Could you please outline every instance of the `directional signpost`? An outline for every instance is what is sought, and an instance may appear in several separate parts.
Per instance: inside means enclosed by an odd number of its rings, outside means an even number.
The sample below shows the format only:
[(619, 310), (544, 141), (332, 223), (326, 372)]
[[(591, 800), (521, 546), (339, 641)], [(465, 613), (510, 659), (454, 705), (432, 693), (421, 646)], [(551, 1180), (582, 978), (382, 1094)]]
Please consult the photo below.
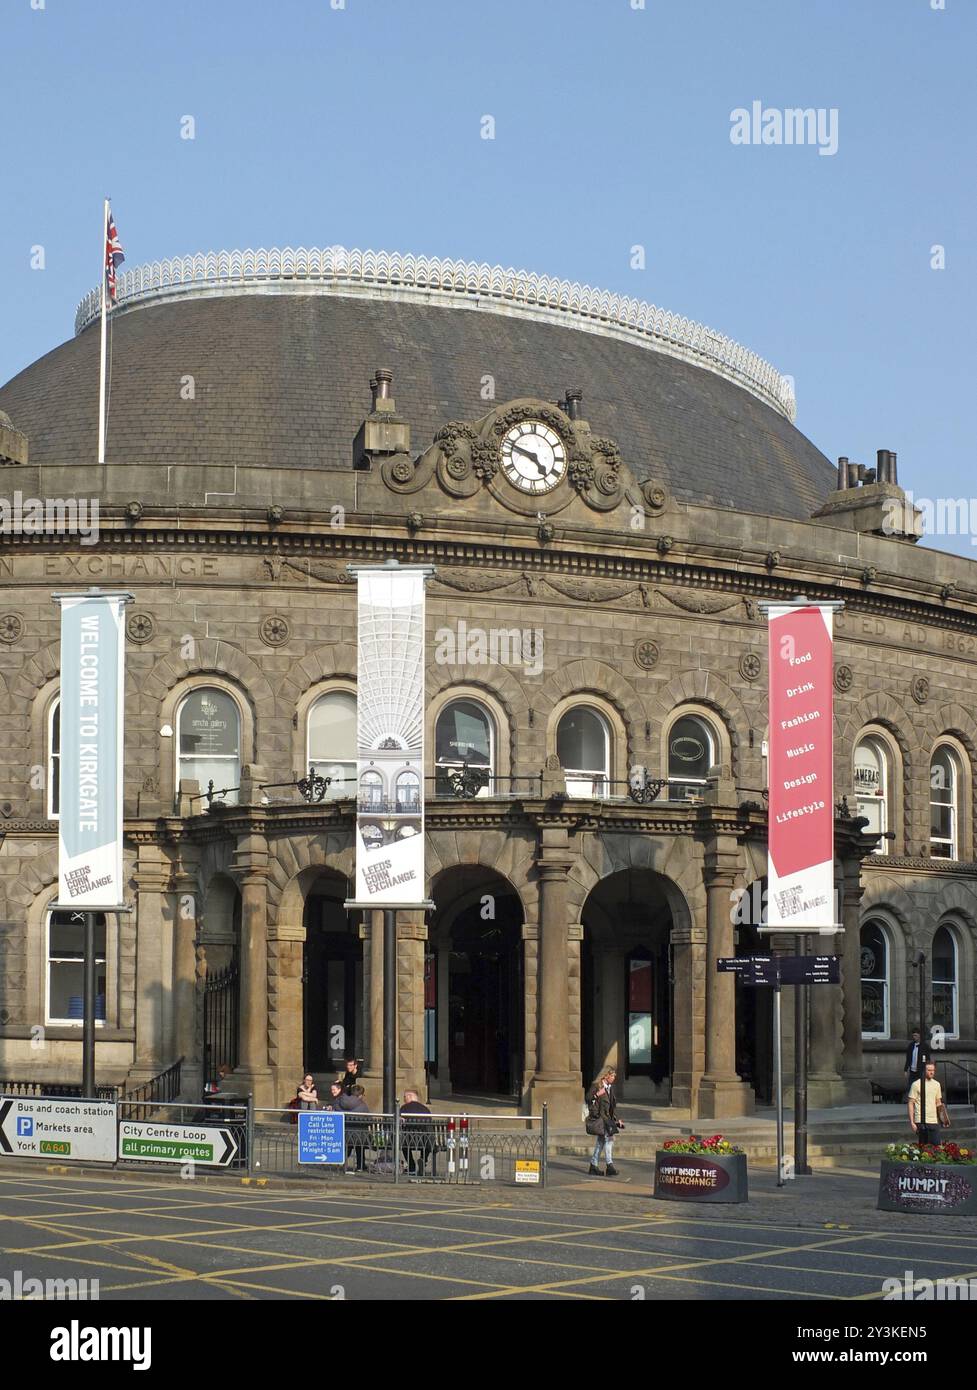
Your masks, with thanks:
[[(774, 1056), (777, 1120), (778, 1186), (784, 1185), (783, 1168), (784, 1138), (782, 1064), (781, 985), (840, 984), (840, 956), (786, 956), (756, 955), (751, 956), (718, 959), (717, 968), (720, 973), (734, 973), (745, 987), (772, 987), (774, 991)], [(810, 1172), (806, 1165), (806, 1137), (802, 1159), (805, 1166), (799, 1171)], [(795, 1049), (802, 1044), (795, 1038)], [(806, 1108), (803, 1126), (806, 1133)]]
[(333, 1164), (344, 1165), (346, 1160), (345, 1133), (345, 1114), (338, 1111), (301, 1111), (298, 1116), (298, 1157), (300, 1163)]
[(178, 1164), (191, 1162), (207, 1166), (229, 1167), (239, 1152), (240, 1145), (235, 1131), (229, 1128), (186, 1125), (169, 1125), (129, 1122), (119, 1124), (119, 1159)]
[(24, 1157), (113, 1163), (116, 1159), (116, 1105), (109, 1102), (74, 1101), (56, 1098), (0, 1098), (0, 1157)]

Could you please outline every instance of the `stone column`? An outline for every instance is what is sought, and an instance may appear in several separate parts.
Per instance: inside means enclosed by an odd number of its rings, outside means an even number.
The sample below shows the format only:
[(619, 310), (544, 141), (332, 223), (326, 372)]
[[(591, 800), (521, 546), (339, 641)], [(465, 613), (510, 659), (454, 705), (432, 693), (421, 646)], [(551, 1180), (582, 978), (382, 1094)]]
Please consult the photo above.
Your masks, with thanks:
[(733, 973), (719, 973), (718, 960), (735, 955), (732, 891), (740, 865), (737, 843), (733, 836), (716, 834), (707, 843), (703, 875), (706, 892), (706, 1017), (705, 1054), (706, 1070), (699, 1087), (698, 1116), (704, 1118), (723, 1118), (754, 1113), (755, 1097), (751, 1088), (739, 1078), (735, 1066), (735, 978)]
[(306, 930), (303, 924), (279, 922), (268, 928), (268, 1060), (277, 1104), (285, 1104), (294, 1092), (295, 1078), (304, 1074), (305, 1060), (303, 1053), (304, 1029), (303, 964)]
[(871, 1084), (863, 1061), (861, 999), (861, 949), (860, 945), (861, 901), (864, 889), (861, 879), (861, 861), (856, 858), (844, 858), (841, 863), (842, 877), (841, 885), (842, 923), (844, 927), (842, 963), (842, 1073), (846, 1103), (854, 1104), (871, 1101)]
[(143, 841), (138, 844), (138, 858), (135, 874), (137, 925), (135, 1028), (136, 1033), (134, 1059), (128, 1078), (136, 1083), (151, 1079), (176, 1059), (166, 1054), (167, 1034), (166, 1018), (170, 1011), (165, 1005), (163, 984), (172, 965), (164, 960), (166, 945), (171, 943), (170, 905), (165, 898), (170, 884), (170, 864), (161, 847), (154, 841)]
[(567, 872), (574, 859), (569, 852), (567, 830), (562, 826), (544, 826), (541, 831), (541, 848), (537, 859), (540, 893), (538, 1022), (537, 1031), (537, 1067), (530, 1089), (530, 1104), (536, 1113), (544, 1101), (548, 1103), (550, 1123), (579, 1125), (582, 1084), (579, 1073), (572, 1074), (570, 1067), (569, 1011), (570, 1007), (567, 902)]
[[(810, 1004), (810, 1048), (808, 1090), (808, 1108), (825, 1108), (841, 1104), (844, 1100), (844, 1086), (840, 1075), (842, 1002), (840, 986), (819, 984), (809, 986)], [(810, 942), (815, 953), (832, 954), (839, 953), (839, 939), (838, 935), (824, 936), (811, 935)], [(836, 880), (835, 891), (835, 902), (841, 901), (841, 888)]]
[(397, 913), (397, 983), (398, 987), (397, 1042), (397, 1090), (402, 1097), (404, 1086), (414, 1087), (422, 1098), (427, 1098), (427, 1083), (424, 1059), (424, 953), (428, 934), (423, 910), (404, 910)]
[(436, 1021), (437, 1073), (431, 1093), (444, 1098), (451, 1095), (449, 1005), (450, 977), (450, 941), (442, 936), (436, 950), (436, 963), (437, 979), (436, 984), (437, 1016)]
[(707, 933), (704, 923), (696, 921), (688, 925), (673, 926), (671, 932), (673, 986), (671, 1023), (673, 1040), (672, 1063), (671, 1105), (674, 1109), (688, 1111), (690, 1118), (697, 1113), (698, 1093), (705, 1063), (705, 960)]
[(379, 1111), (382, 1104), (383, 1080), (383, 913), (380, 909), (364, 912), (360, 930), (364, 943), (364, 1017), (366, 1021), (367, 1045), (365, 1051), (366, 1060), (363, 1070), (363, 1082), (370, 1105)]
[[(267, 899), (268, 851), (262, 824), (256, 820), (237, 843), (232, 870), (241, 892), (241, 975), (240, 994), (241, 1016), (240, 1059), (236, 1072), (237, 1078), (251, 1090), (257, 1106), (273, 1106), (276, 1101), (268, 1049), (268, 944)], [(253, 770), (254, 781), (261, 781), (258, 770)]]
[(194, 1100), (199, 1099), (203, 1088), (201, 1041), (197, 1026), (197, 880), (183, 864), (174, 879), (174, 1028), (175, 1057), (184, 1057), (181, 1073), (181, 1092)]

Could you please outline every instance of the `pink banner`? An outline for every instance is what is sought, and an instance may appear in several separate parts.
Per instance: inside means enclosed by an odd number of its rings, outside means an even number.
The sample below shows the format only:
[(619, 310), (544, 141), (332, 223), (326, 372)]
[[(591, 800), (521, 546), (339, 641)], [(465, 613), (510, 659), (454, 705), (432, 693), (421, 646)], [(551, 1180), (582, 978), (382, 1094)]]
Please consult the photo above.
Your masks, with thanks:
[(768, 746), (769, 815), (768, 844), (768, 929), (815, 932), (834, 925), (833, 696), (832, 608), (771, 606), (769, 610), (769, 698), (770, 728)]

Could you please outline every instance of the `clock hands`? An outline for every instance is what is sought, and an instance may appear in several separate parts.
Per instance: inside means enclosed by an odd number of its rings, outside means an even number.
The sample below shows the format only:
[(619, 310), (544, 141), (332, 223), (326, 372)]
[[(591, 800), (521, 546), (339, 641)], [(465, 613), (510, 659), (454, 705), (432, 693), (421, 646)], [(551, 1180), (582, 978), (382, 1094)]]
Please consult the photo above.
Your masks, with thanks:
[(540, 471), (540, 476), (545, 476), (547, 472), (547, 467), (540, 459), (538, 455), (524, 448), (513, 442), (512, 446), (512, 451), (522, 455), (534, 463)]

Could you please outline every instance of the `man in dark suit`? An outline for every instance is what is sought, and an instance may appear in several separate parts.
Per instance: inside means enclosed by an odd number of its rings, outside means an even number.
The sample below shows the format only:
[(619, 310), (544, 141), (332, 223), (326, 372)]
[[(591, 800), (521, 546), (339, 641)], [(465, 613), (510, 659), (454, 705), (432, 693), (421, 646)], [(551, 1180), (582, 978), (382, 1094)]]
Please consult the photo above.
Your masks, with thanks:
[(932, 1060), (930, 1049), (921, 1044), (921, 1037), (919, 1029), (914, 1029), (912, 1033), (912, 1039), (906, 1050), (904, 1070), (907, 1078), (907, 1092), (914, 1082), (920, 1079), (926, 1062)]

